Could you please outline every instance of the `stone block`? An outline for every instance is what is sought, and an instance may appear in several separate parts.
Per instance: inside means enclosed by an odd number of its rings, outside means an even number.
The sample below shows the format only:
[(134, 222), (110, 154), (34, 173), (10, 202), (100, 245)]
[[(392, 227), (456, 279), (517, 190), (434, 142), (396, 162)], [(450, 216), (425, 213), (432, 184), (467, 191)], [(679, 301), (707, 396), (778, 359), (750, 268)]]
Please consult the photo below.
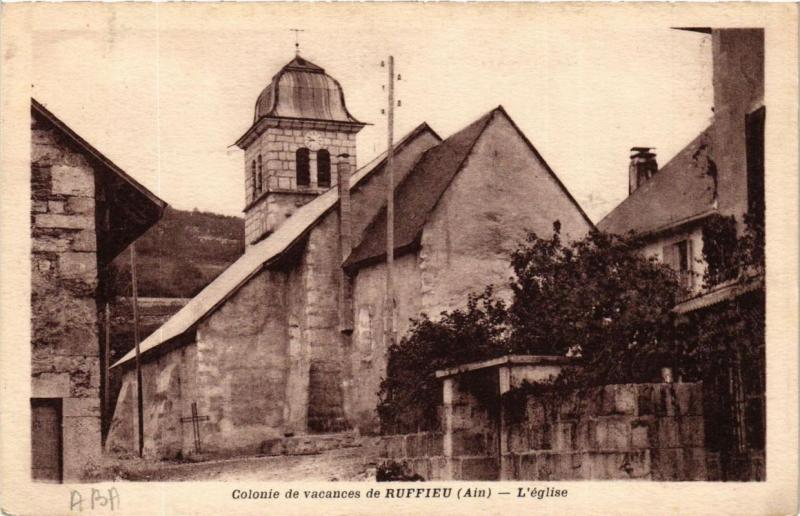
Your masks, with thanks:
[(95, 209), (95, 200), (91, 197), (83, 197), (73, 196), (67, 198), (66, 207), (67, 212), (73, 214), (93, 214)]
[(646, 416), (655, 414), (655, 409), (654, 396), (653, 392), (654, 388), (653, 384), (639, 384), (637, 387), (637, 414), (640, 416)]
[(685, 383), (674, 385), (675, 395), (679, 415), (703, 415), (702, 400), (702, 384), (696, 384)]
[(680, 435), (680, 445), (684, 447), (705, 447), (704, 422), (703, 416), (685, 416), (678, 419), (678, 423)]
[(556, 466), (556, 454), (546, 452), (538, 454), (536, 459), (537, 463), (537, 480), (558, 480), (555, 476)]
[(85, 215), (50, 214), (41, 214), (35, 216), (35, 226), (42, 228), (77, 229), (90, 229), (94, 227), (94, 217)]
[(269, 439), (262, 442), (260, 452), (261, 454), (270, 456), (281, 455), (285, 453), (284, 439), (279, 438), (275, 438), (273, 439)]
[(68, 252), (60, 255), (59, 260), (59, 272), (64, 279), (79, 279), (89, 283), (95, 281), (97, 277), (97, 267), (96, 256), (94, 253), (82, 252)]
[(431, 460), (428, 458), (418, 458), (408, 461), (408, 465), (412, 472), (421, 476), (427, 480), (431, 478), (432, 474)]
[(669, 481), (682, 480), (684, 468), (683, 463), (683, 449), (671, 449), (663, 448), (651, 450), (651, 468), (653, 480), (662, 481)]
[(514, 425), (510, 430), (508, 434), (507, 444), (508, 452), (517, 453), (523, 453), (531, 450), (532, 449), (530, 441), (530, 429), (520, 424), (518, 425)]
[(388, 458), (402, 458), (406, 457), (405, 448), (405, 436), (401, 435), (395, 435), (387, 438), (386, 443), (386, 450)]
[(480, 458), (465, 458), (461, 459), (461, 471), (460, 480), (498, 480), (499, 468), (498, 460), (492, 457)]
[(639, 451), (625, 453), (625, 460), (621, 467), (622, 470), (626, 473), (628, 478), (635, 479), (649, 479), (651, 476), (651, 467), (650, 450), (643, 450)]
[(598, 415), (611, 415), (615, 414), (616, 403), (615, 399), (616, 389), (616, 385), (607, 385), (602, 388), (602, 404)]
[(708, 480), (708, 474), (705, 451), (702, 447), (683, 448), (683, 473), (680, 480)]
[(60, 236), (40, 235), (32, 238), (32, 252), (49, 252), (60, 253), (68, 251), (70, 247), (70, 240), (65, 236)]
[(32, 200), (32, 213), (46, 213), (48, 210), (48, 205), (47, 201), (37, 200)]
[(97, 249), (97, 242), (95, 232), (92, 230), (84, 230), (75, 234), (72, 239), (70, 246), (71, 250), (81, 252), (95, 252)]
[(655, 414), (661, 416), (667, 416), (671, 417), (677, 415), (678, 411), (677, 401), (675, 395), (674, 384), (653, 384), (653, 401)]
[(94, 174), (91, 168), (81, 167), (56, 165), (52, 167), (51, 171), (52, 179), (52, 192), (56, 194), (86, 196), (94, 196)]
[(65, 372), (63, 373), (43, 373), (32, 377), (32, 389), (31, 396), (37, 398), (65, 398), (70, 396), (70, 374)]
[(595, 431), (596, 421), (587, 418), (583, 418), (578, 423), (576, 427), (575, 450), (586, 451), (595, 449), (597, 445), (595, 437)]
[(84, 417), (89, 416), (100, 417), (100, 402), (99, 398), (64, 398), (62, 403), (63, 417)]
[(614, 412), (618, 414), (635, 415), (637, 408), (637, 385), (625, 384), (623, 385), (614, 385), (614, 399), (615, 405)]
[(606, 417), (598, 421), (597, 428), (598, 444), (600, 449), (609, 450), (626, 450), (630, 448), (631, 436), (631, 429), (627, 418), (619, 417)]
[(439, 433), (428, 433), (427, 436), (428, 445), (427, 448), (429, 456), (440, 456), (444, 454), (443, 447), (443, 434)]
[(538, 453), (526, 453), (514, 456), (514, 461), (515, 479), (522, 480), (538, 480)]
[(631, 430), (631, 447), (635, 449), (642, 449), (654, 447), (654, 442), (657, 443), (657, 429), (656, 420), (650, 417), (634, 419), (630, 422)]
[(570, 451), (576, 448), (577, 438), (577, 422), (559, 422), (554, 425), (553, 442), (553, 449), (561, 451)]
[(48, 201), (47, 205), (48, 207), (47, 211), (51, 213), (60, 214), (64, 213), (64, 201)]
[(101, 458), (100, 417), (72, 417), (63, 419), (63, 473), (65, 482), (74, 482), (92, 479), (98, 474)]
[(657, 420), (657, 429), (658, 438), (657, 443), (653, 443), (654, 447), (659, 448), (674, 448), (680, 446), (681, 442), (680, 437), (680, 428), (676, 418), (670, 417), (662, 417)]
[(480, 455), (484, 455), (488, 453), (485, 435), (483, 434), (466, 431), (456, 431), (452, 433), (452, 452), (454, 456), (462, 455), (469, 456)]
[(427, 442), (426, 435), (421, 433), (411, 434), (406, 436), (406, 455), (409, 457), (423, 457), (427, 455)]
[(449, 475), (447, 460), (443, 457), (431, 457), (430, 462), (431, 471), (430, 480), (450, 480)]

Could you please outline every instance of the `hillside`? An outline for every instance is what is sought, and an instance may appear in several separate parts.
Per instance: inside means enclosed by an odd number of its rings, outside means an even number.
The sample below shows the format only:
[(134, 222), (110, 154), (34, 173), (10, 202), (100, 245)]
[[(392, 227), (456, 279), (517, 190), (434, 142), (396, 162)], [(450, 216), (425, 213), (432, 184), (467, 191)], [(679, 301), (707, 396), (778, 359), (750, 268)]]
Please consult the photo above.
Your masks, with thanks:
[[(176, 210), (168, 207), (161, 221), (136, 241), (139, 295), (143, 297), (172, 297), (189, 298), (195, 295), (244, 252), (244, 223), (242, 218), (205, 212)], [(112, 296), (130, 296), (130, 255), (127, 250), (117, 257), (112, 264), (111, 280)]]

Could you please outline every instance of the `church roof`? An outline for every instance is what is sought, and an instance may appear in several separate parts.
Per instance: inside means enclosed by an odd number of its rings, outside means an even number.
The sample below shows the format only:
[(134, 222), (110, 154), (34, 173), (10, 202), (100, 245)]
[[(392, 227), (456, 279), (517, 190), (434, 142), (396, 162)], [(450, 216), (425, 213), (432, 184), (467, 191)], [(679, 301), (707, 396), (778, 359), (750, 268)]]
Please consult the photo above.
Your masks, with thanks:
[(713, 211), (716, 192), (714, 172), (709, 173), (707, 157), (713, 156), (711, 145), (713, 128), (712, 124), (677, 154), (649, 180), (637, 189), (601, 220), (597, 225), (600, 230), (611, 233), (624, 234), (633, 231), (640, 233), (654, 233), (695, 219)]
[[(413, 169), (397, 187), (395, 197), (395, 213), (403, 216), (396, 216), (394, 222), (395, 256), (417, 245), (427, 219), (448, 187), (467, 160), (473, 147), (494, 116), (502, 116), (508, 119), (511, 124), (544, 165), (567, 197), (571, 200), (588, 224), (592, 225), (591, 221), (530, 142), (519, 129), (502, 106), (499, 106), (451, 136), (438, 145), (426, 151), (418, 161)], [(378, 213), (365, 232), (363, 237), (344, 264), (346, 269), (385, 259), (386, 255), (386, 210), (385, 205)]]
[(321, 121), (331, 121), (364, 125), (354, 118), (347, 110), (341, 85), (322, 68), (297, 55), (275, 75), (259, 96), (255, 106), (254, 123), (265, 117), (303, 119)]
[[(209, 314), (222, 304), (252, 277), (278, 259), (307, 233), (328, 211), (336, 206), (339, 198), (338, 189), (332, 188), (301, 207), (278, 227), (274, 233), (254, 245), (160, 327), (140, 344), (140, 352), (144, 354), (190, 331)], [(351, 188), (356, 187), (384, 165), (386, 154), (385, 152), (353, 173)], [(400, 140), (396, 146), (398, 152), (425, 132), (434, 132), (427, 124), (423, 123)], [(135, 355), (132, 349), (111, 367), (116, 367), (132, 360)]]

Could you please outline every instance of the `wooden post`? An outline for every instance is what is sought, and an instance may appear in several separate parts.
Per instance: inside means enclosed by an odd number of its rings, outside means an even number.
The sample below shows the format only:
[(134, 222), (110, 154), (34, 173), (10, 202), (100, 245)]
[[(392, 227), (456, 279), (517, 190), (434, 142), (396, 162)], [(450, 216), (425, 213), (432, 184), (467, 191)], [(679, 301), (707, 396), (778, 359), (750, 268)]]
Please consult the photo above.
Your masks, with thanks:
[[(106, 294), (105, 312), (104, 317), (104, 338), (103, 369), (104, 380), (103, 399), (103, 412), (105, 420), (108, 421), (114, 416), (110, 413), (110, 339), (111, 313), (110, 302)], [(108, 292), (108, 287), (105, 292)]]
[(140, 355), (139, 328), (138, 299), (138, 288), (136, 270), (136, 255), (135, 244), (131, 243), (130, 248), (132, 295), (133, 319), (136, 376), (137, 386), (138, 422), (138, 454), (141, 458), (143, 454), (144, 433), (143, 410), (143, 391)]
[(394, 342), (394, 308), (395, 301), (393, 284), (394, 238), (394, 185), (393, 162), (393, 135), (394, 113), (394, 61), (393, 56), (388, 56), (388, 101), (387, 122), (388, 130), (386, 179), (387, 183), (387, 198), (386, 259), (386, 297), (385, 301), (386, 331), (386, 340), (387, 347)]

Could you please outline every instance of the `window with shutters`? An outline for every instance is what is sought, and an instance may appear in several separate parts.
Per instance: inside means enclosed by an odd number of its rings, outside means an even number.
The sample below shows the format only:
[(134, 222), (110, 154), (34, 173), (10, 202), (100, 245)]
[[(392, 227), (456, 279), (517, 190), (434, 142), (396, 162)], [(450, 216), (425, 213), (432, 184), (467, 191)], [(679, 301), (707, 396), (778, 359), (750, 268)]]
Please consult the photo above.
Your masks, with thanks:
[(678, 273), (681, 286), (687, 289), (692, 289), (694, 285), (693, 263), (692, 252), (692, 244), (691, 240), (687, 239), (664, 246), (663, 251), (663, 261), (674, 270)]
[(310, 186), (310, 175), (309, 152), (309, 148), (299, 148), (296, 152), (296, 182), (297, 186)]

